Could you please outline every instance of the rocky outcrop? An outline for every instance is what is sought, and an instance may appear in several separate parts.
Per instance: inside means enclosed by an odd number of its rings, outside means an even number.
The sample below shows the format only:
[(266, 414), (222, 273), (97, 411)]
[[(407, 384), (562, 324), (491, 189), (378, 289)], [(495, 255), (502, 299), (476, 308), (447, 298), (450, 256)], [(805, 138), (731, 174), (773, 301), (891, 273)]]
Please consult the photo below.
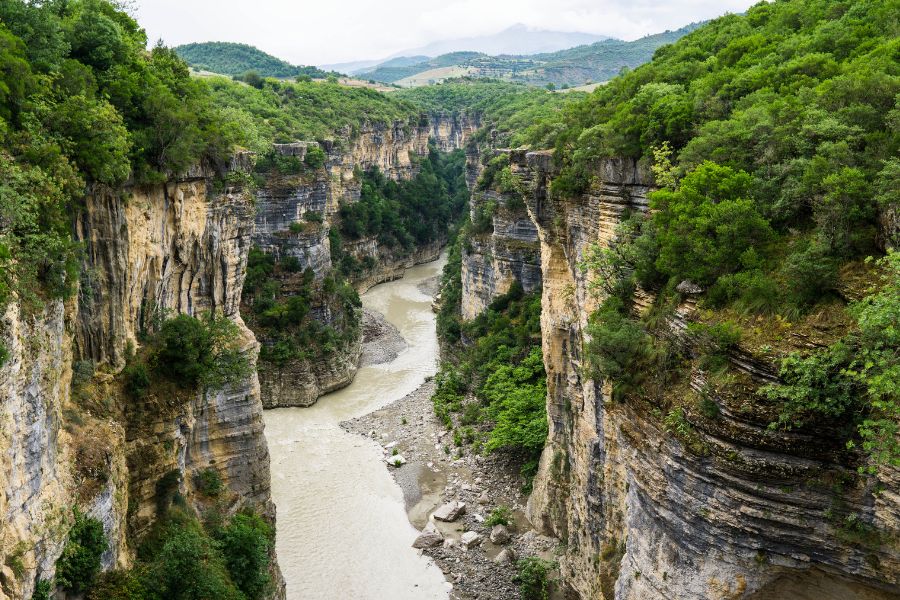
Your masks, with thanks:
[(468, 237), (462, 248), (462, 282), (463, 290), (462, 315), (465, 320), (473, 319), (484, 311), (496, 297), (508, 292), (514, 283), (518, 283), (527, 294), (536, 291), (541, 288), (541, 270), (540, 245), (536, 229), (517, 194), (475, 191), (472, 195), (470, 204), (473, 215), (488, 202), (492, 202), (496, 207), (491, 218), (491, 231)]
[[(253, 197), (238, 187), (213, 192), (214, 173), (197, 169), (167, 184), (116, 189), (97, 187), (87, 196), (75, 222), (75, 235), (85, 250), (77, 302), (48, 302), (41, 312), (26, 314), (16, 303), (8, 306), (2, 327), (12, 352), (0, 373), (2, 403), (0, 507), (6, 526), (0, 534), (0, 547), (11, 565), (0, 582), (0, 598), (28, 598), (37, 579), (51, 579), (64, 542), (73, 503), (102, 522), (111, 547), (102, 560), (106, 568), (130, 566), (131, 544), (155, 519), (158, 499), (165, 486), (198, 507), (202, 500), (193, 487), (196, 473), (213, 467), (223, 480), (231, 512), (249, 506), (274, 519), (270, 494), (269, 457), (263, 432), (262, 409), (256, 375), (222, 389), (196, 393), (174, 388), (137, 401), (123, 393), (115, 375), (132, 352), (140, 349), (142, 334), (163, 316), (180, 313), (195, 315), (211, 310), (226, 315), (240, 328), (242, 349), (255, 361), (258, 345), (238, 313), (252, 230)], [(284, 594), (276, 566), (274, 572), (278, 598)]]
[[(359, 131), (346, 130), (335, 140), (278, 145), (277, 152), (303, 159), (308, 146), (316, 144), (325, 150), (327, 157), (324, 167), (292, 176), (270, 175), (258, 191), (253, 244), (278, 258), (292, 257), (298, 260), (300, 270), (312, 269), (319, 287), (333, 269), (329, 229), (336, 224), (341, 203), (351, 203), (359, 200), (360, 184), (355, 173), (376, 167), (395, 181), (415, 176), (415, 158), (427, 155), (430, 140), (439, 150), (448, 151), (463, 147), (479, 125), (479, 119), (465, 115), (439, 115), (424, 118), (420, 123), (367, 124)], [(309, 406), (322, 395), (350, 384), (357, 370), (361, 347), (358, 339), (326, 354), (309, 360), (292, 361), (284, 365), (265, 364), (259, 369), (265, 407)], [(409, 252), (382, 246), (371, 236), (344, 242), (342, 251), (353, 257), (359, 266), (351, 281), (360, 293), (380, 283), (399, 279), (410, 266), (437, 259), (445, 242), (426, 245)], [(311, 307), (321, 324), (334, 325), (328, 306), (319, 302)], [(262, 334), (260, 341), (264, 344), (269, 342)]]
[[(540, 239), (543, 355), (547, 374), (549, 436), (527, 512), (536, 527), (563, 540), (567, 550), (561, 559), (563, 575), (582, 598), (710, 600), (746, 598), (895, 599), (900, 589), (900, 500), (897, 469), (883, 468), (873, 477), (857, 476), (853, 457), (836, 445), (828, 431), (774, 432), (766, 428), (771, 416), (753, 400), (756, 387), (775, 378), (773, 366), (741, 350), (729, 355), (735, 380), (711, 381), (696, 369), (683, 383), (665, 391), (676, 403), (701, 392), (719, 407), (713, 419), (686, 402), (679, 428), (666, 427), (664, 411), (648, 399), (612, 400), (610, 385), (590, 379), (584, 351), (588, 318), (599, 304), (580, 265), (590, 245), (611, 243), (623, 212), (646, 210), (653, 181), (643, 166), (630, 160), (607, 160), (596, 165), (596, 180), (588, 194), (572, 199), (552, 198), (547, 190), (553, 167), (549, 153), (536, 152), (511, 157), (515, 170), (526, 189), (527, 209)], [(689, 297), (667, 320), (673, 339), (691, 352), (684, 328), (695, 309)], [(492, 294), (471, 268), (463, 302), (474, 314)], [(636, 303), (639, 309), (649, 305), (653, 298), (641, 292)]]

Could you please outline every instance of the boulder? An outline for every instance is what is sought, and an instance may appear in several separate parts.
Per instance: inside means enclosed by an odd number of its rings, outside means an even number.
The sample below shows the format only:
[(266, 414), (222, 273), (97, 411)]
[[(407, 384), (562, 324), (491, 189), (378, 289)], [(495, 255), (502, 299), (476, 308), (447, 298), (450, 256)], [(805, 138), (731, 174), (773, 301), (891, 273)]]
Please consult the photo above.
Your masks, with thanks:
[(398, 454), (396, 455), (388, 456), (385, 461), (390, 465), (396, 467), (400, 467), (407, 462), (405, 458), (402, 455)]
[(515, 563), (516, 559), (516, 555), (512, 548), (505, 548), (494, 558), (494, 562), (500, 564), (511, 564)]
[(475, 546), (480, 545), (483, 537), (476, 532), (472, 531), (469, 531), (464, 533), (461, 537), (460, 541), (464, 548), (467, 550)]
[(458, 519), (461, 515), (465, 513), (466, 506), (464, 503), (456, 501), (451, 501), (438, 508), (433, 514), (434, 519), (446, 522), (452, 522)]
[(442, 544), (444, 541), (443, 535), (439, 532), (433, 523), (428, 523), (413, 543), (412, 547), (419, 549), (434, 547)]
[(510, 535), (507, 527), (501, 524), (498, 524), (493, 527), (490, 535), (490, 539), (492, 543), (503, 545), (510, 541)]

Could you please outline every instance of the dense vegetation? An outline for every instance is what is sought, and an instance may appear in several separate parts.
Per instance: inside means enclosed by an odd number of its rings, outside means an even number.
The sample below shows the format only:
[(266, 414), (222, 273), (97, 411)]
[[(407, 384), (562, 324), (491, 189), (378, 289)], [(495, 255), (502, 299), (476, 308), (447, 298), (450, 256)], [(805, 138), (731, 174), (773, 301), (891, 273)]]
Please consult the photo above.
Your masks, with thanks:
[(271, 594), (271, 579), (269, 575), (270, 554), (274, 541), (274, 531), (262, 518), (252, 512), (241, 512), (226, 520), (219, 506), (212, 506), (200, 521), (185, 505), (169, 507), (139, 547), (135, 567), (126, 571), (119, 570), (103, 573), (87, 592), (87, 600), (202, 600), (220, 597), (225, 600), (260, 600)]
[[(615, 245), (590, 261), (608, 283), (607, 300), (593, 321), (595, 366), (610, 379), (624, 372), (619, 384), (635, 383), (635, 364), (672, 358), (649, 335), (653, 327), (630, 316), (630, 292), (636, 285), (659, 292), (660, 309), (677, 296), (676, 285), (687, 280), (705, 290), (702, 302), (714, 323), (730, 315), (770, 315), (798, 323), (841, 300), (853, 270), (877, 278), (878, 269), (865, 268), (860, 259), (875, 253), (878, 212), (897, 205), (900, 139), (898, 14), (896, 2), (801, 2), (785, 1), (755, 5), (743, 16), (729, 14), (658, 50), (652, 62), (616, 79), (565, 111), (564, 127), (555, 140), (557, 161), (563, 172), (553, 183), (553, 193), (564, 197), (586, 191), (598, 160), (621, 155), (648, 160), (662, 189), (651, 196), (651, 213), (626, 220)], [(900, 359), (888, 333), (897, 322), (896, 303), (877, 295), (845, 312), (846, 326), (860, 331), (822, 351), (787, 357), (781, 369), (787, 385), (769, 389), (768, 397), (781, 403), (781, 415), (772, 426), (789, 428), (829, 419), (852, 423), (850, 445), (861, 443), (876, 462), (899, 462), (896, 443)], [(873, 321), (889, 328), (879, 336), (865, 326)], [(861, 364), (853, 356), (876, 354)]]
[(465, 155), (461, 149), (444, 155), (432, 147), (427, 157), (418, 161), (417, 174), (409, 180), (395, 181), (384, 176), (377, 168), (361, 174), (362, 181), (360, 199), (354, 202), (342, 204), (340, 211), (340, 232), (343, 238), (353, 240), (366, 236), (375, 236), (381, 245), (390, 248), (400, 248), (406, 251), (445, 238), (450, 224), (459, 220), (468, 205), (468, 192), (465, 179)]
[[(71, 214), (79, 208), (87, 184), (119, 185), (131, 177), (138, 182), (156, 182), (202, 161), (217, 167), (226, 164), (233, 144), (242, 141), (241, 129), (217, 108), (204, 83), (191, 79), (186, 65), (171, 51), (161, 46), (146, 52), (146, 36), (134, 20), (107, 0), (83, 0), (28, 3), (15, 0), (0, 0), (0, 179), (0, 307), (14, 294), (24, 307), (37, 308), (44, 299), (66, 297), (73, 292), (78, 273), (78, 254), (70, 233)], [(0, 361), (5, 353), (0, 346)]]
[(57, 585), (70, 592), (77, 594), (82, 593), (91, 588), (101, 568), (101, 557), (108, 547), (108, 543), (105, 537), (102, 523), (96, 519), (85, 516), (76, 508), (74, 512), (74, 522), (69, 532), (67, 542), (56, 565), (56, 581)]
[(527, 486), (534, 475), (547, 433), (545, 401), (546, 383), (540, 340), (540, 322), (541, 300), (539, 294), (524, 295), (517, 283), (507, 293), (495, 299), (487, 310), (470, 322), (461, 322), (459, 315), (459, 249), (460, 239), (450, 256), (444, 275), (442, 290), (442, 304), (438, 317), (438, 329), (445, 349), (445, 360), (436, 378), (436, 389), (433, 399), (436, 414), (453, 433), (455, 445), (471, 444), (474, 451), (504, 451), (519, 461)]
[[(346, 282), (339, 270), (330, 274), (322, 282), (317, 282), (311, 269), (301, 270), (299, 260), (288, 255), (278, 260), (272, 255), (255, 248), (250, 251), (243, 300), (250, 310), (245, 312), (245, 317), (261, 341), (260, 359), (262, 369), (269, 365), (283, 366), (292, 361), (315, 360), (344, 348), (359, 336), (360, 300), (354, 288)], [(324, 324), (311, 309), (326, 307), (331, 319)]]
[(368, 88), (342, 86), (334, 81), (322, 82), (302, 81), (294, 83), (268, 79), (261, 81), (259, 88), (239, 83), (223, 77), (211, 77), (203, 80), (209, 87), (213, 100), (229, 117), (240, 124), (246, 138), (245, 143), (250, 149), (260, 152), (268, 151), (272, 142), (284, 143), (299, 140), (318, 140), (357, 135), (364, 125), (375, 124), (391, 126), (398, 120), (409, 128), (419, 121), (419, 111), (410, 103)]
[(472, 77), (498, 79), (531, 85), (543, 86), (549, 84), (560, 87), (579, 86), (586, 83), (606, 81), (618, 75), (623, 68), (634, 68), (650, 60), (657, 48), (675, 41), (696, 27), (691, 25), (681, 29), (648, 36), (630, 42), (614, 39), (607, 39), (599, 42), (550, 53), (519, 56), (508, 55), (492, 56), (478, 52), (455, 52), (441, 55), (434, 58), (416, 57), (405, 57), (385, 62), (371, 70), (363, 72), (361, 76), (381, 82), (394, 83), (421, 73), (445, 67), (458, 67), (460, 71), (467, 70)]
[(334, 73), (326, 72), (313, 66), (296, 66), (247, 44), (227, 42), (188, 43), (172, 49), (191, 66), (198, 70), (233, 76), (243, 75), (248, 72), (254, 72), (262, 77), (285, 78), (295, 78), (301, 76), (323, 79)]
[(494, 130), (499, 137), (491, 141), (495, 145), (545, 147), (561, 130), (562, 108), (586, 97), (583, 93), (556, 94), (522, 85), (487, 80), (467, 79), (458, 79), (439, 85), (402, 90), (391, 95), (411, 102), (429, 112), (454, 114), (465, 113), (481, 116), (482, 126), (474, 137), (474, 141), (483, 141)]

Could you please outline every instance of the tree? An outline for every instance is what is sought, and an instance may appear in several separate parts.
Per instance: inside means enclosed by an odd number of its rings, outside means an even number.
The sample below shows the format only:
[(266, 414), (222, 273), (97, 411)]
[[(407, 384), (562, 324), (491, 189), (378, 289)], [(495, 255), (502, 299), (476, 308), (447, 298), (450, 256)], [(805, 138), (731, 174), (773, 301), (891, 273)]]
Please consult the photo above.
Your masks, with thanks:
[(270, 586), (271, 581), (268, 573), (269, 559), (273, 534), (269, 525), (258, 515), (250, 513), (241, 513), (234, 516), (221, 533), (220, 540), (227, 570), (235, 584), (248, 600), (258, 600), (264, 597)]
[(759, 261), (759, 253), (773, 237), (772, 229), (766, 219), (760, 214), (753, 201), (746, 198), (752, 178), (745, 172), (738, 171), (706, 161), (685, 177), (676, 191), (662, 190), (653, 194), (651, 200), (654, 213), (652, 218), (659, 248), (656, 269), (677, 280), (688, 279), (703, 286), (710, 286), (721, 276), (756, 266)]
[(76, 594), (84, 592), (91, 587), (101, 567), (101, 557), (108, 547), (108, 543), (105, 536), (102, 523), (96, 519), (84, 516), (77, 508), (73, 510), (75, 521), (69, 532), (68, 540), (56, 565), (56, 581), (59, 586)]

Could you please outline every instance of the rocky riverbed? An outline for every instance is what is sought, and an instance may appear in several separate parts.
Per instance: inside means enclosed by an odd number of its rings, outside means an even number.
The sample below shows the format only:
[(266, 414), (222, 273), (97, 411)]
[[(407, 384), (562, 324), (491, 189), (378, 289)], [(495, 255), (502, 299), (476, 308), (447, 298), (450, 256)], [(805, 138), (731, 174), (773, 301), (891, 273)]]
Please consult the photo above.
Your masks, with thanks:
[[(473, 453), (468, 446), (455, 446), (452, 432), (446, 430), (434, 415), (431, 399), (435, 384), (429, 380), (412, 393), (375, 412), (341, 423), (345, 430), (371, 438), (382, 447), (385, 463), (402, 489), (408, 515), (413, 525), (420, 530), (427, 528), (434, 533), (424, 538), (422, 551), (433, 559), (453, 585), (451, 598), (459, 600), (506, 600), (520, 597), (515, 579), (515, 559), (535, 555), (552, 560), (559, 543), (556, 539), (537, 535), (523, 515), (527, 498), (522, 492), (523, 480), (516, 465), (502, 455)], [(367, 311), (363, 322), (364, 338), (363, 359), (368, 365), (389, 361), (406, 346), (396, 329), (376, 312)], [(463, 513), (451, 522), (436, 520), (432, 516), (437, 509), (452, 501), (466, 504)], [(492, 512), (501, 507), (509, 508), (510, 527), (494, 529), (486, 524)], [(423, 283), (419, 290), (432, 292), (436, 287), (436, 280)]]

